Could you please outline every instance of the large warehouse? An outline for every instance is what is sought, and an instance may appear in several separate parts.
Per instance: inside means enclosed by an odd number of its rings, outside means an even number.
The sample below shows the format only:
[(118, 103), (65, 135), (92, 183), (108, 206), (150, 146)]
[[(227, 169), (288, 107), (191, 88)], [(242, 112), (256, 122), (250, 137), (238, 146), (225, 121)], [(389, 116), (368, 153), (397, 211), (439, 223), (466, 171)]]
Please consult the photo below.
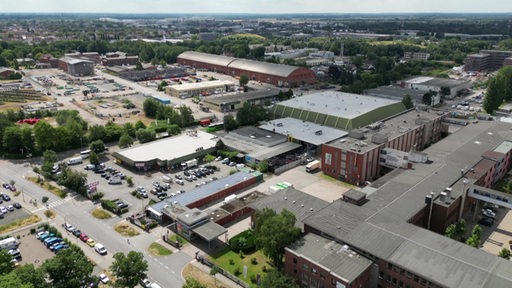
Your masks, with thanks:
[(385, 118), (390, 117), (405, 110), (405, 106), (399, 101), (341, 92), (329, 91), (315, 93), (281, 102), (275, 105), (272, 111), (272, 115), (273, 119), (290, 117), (323, 125), (345, 130), (349, 130), (366, 126), (372, 123), (380, 121)]
[(307, 68), (279, 64), (269, 63), (237, 58), (191, 51), (187, 51), (179, 55), (177, 61), (179, 64), (191, 66), (198, 69), (206, 69), (221, 73), (237, 76), (246, 75), (252, 80), (271, 84), (283, 87), (296, 87), (305, 84), (310, 84), (315, 82), (315, 75), (313, 71)]
[(178, 136), (161, 139), (138, 146), (128, 148), (112, 154), (118, 163), (134, 169), (146, 171), (157, 168), (169, 168), (182, 162), (196, 158), (201, 158), (208, 153), (214, 152), (217, 141), (212, 134), (200, 131), (189, 131)]

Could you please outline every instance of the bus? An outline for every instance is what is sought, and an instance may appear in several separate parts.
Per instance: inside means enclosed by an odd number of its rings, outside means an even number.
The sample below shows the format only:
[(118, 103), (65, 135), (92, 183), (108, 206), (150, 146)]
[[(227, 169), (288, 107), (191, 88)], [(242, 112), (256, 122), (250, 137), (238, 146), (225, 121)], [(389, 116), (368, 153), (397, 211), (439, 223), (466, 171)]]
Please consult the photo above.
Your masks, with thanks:
[(224, 128), (224, 122), (215, 122), (217, 123), (212, 123), (207, 126), (206, 132), (213, 132), (221, 130), (225, 129)]
[(205, 127), (211, 124), (211, 119), (204, 119), (199, 121), (200, 126)]

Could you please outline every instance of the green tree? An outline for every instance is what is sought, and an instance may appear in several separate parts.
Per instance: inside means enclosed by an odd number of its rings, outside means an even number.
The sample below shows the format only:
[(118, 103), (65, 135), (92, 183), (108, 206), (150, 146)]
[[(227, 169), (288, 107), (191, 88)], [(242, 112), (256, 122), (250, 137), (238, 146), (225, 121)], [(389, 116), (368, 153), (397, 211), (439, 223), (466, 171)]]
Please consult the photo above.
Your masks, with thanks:
[(295, 279), (277, 270), (273, 270), (269, 272), (264, 274), (261, 281), (261, 287), (284, 288), (299, 288), (299, 285), (297, 285)]
[(105, 139), (107, 134), (106, 135), (105, 127), (101, 125), (94, 125), (89, 128), (89, 141), (93, 142), (91, 141), (101, 140)]
[(55, 141), (60, 141), (56, 137), (56, 129), (54, 128), (48, 123), (44, 121), (40, 121), (34, 125), (34, 137), (37, 149), (41, 151), (52, 149), (55, 147)]
[(5, 129), (3, 137), (3, 148), (5, 152), (16, 154), (21, 154), (22, 148), (23, 150), (22, 141), (22, 132), (19, 126), (10, 126)]
[(58, 160), (56, 152), (52, 150), (47, 150), (43, 152), (42, 170), (49, 173), (51, 172), (54, 164)]
[(148, 266), (147, 262), (141, 252), (131, 251), (126, 255), (120, 252), (114, 254), (113, 257), (114, 260), (110, 268), (113, 274), (116, 278), (116, 287), (127, 287), (132, 288), (138, 285), (139, 282), (146, 277)]
[(413, 108), (414, 104), (413, 106), (412, 97), (408, 94), (407, 94), (403, 96), (402, 102), (406, 108), (406, 109), (410, 109)]
[(247, 75), (243, 74), (241, 76), (240, 74), (239, 82), (240, 86), (244, 86), (248, 84), (249, 80), (249, 77)]
[(301, 230), (295, 226), (296, 219), (293, 213), (285, 209), (278, 215), (273, 209), (263, 208), (265, 209), (256, 211), (255, 216), (255, 225), (254, 232), (255, 238), (258, 248), (263, 249), (263, 253), (270, 259), (272, 264), (279, 270), (283, 267), (284, 248), (288, 245), (292, 243), (300, 237)]
[(242, 108), (241, 107), (237, 113), (236, 119), (240, 126), (244, 126), (253, 125), (257, 124), (260, 121), (268, 119), (267, 115), (267, 111), (261, 106), (257, 105), (253, 105), (247, 102), (245, 102)]
[(261, 173), (265, 173), (268, 172), (269, 166), (268, 161), (266, 160), (264, 160), (258, 163), (258, 169)]
[(466, 244), (467, 244), (473, 247), (477, 248), (480, 246), (481, 238), (481, 232), (482, 230), (480, 226), (479, 225), (475, 225), (472, 230), (471, 236), (467, 239)]
[(143, 105), (143, 110), (147, 118), (155, 118), (157, 114), (157, 110), (159, 106), (160, 103), (155, 100), (156, 99), (150, 98), (148, 98), (144, 100)]
[(86, 195), (86, 190), (85, 186), (88, 182), (87, 178), (87, 174), (75, 170), (68, 167), (65, 167), (62, 172), (58, 180), (58, 184), (66, 187), (82, 195)]
[(234, 118), (233, 116), (228, 114), (229, 115), (225, 115), (223, 120), (224, 124), (224, 127), (226, 131), (230, 131), (234, 130), (238, 128), (238, 123)]
[(24, 283), (29, 283), (33, 286), (29, 286), (31, 287), (44, 288), (49, 286), (46, 281), (44, 275), (45, 277), (44, 272), (42, 268), (37, 268), (32, 264), (26, 264), (18, 267), (14, 270), (14, 274), (16, 274), (19, 278), (23, 280)]
[(24, 283), (24, 282), (19, 276), (14, 273), (7, 273), (9, 274), (0, 275), (0, 288), (27, 288), (40, 287), (44, 287), (42, 286), (33, 286), (32, 284), (28, 283)]
[(191, 108), (187, 106), (183, 105), (179, 107), (179, 110), (181, 118), (182, 127), (186, 127), (191, 125), (194, 124), (195, 121)]
[(104, 152), (106, 148), (104, 142), (101, 140), (97, 140), (90, 143), (89, 148), (92, 152), (93, 151), (98, 154)]
[(139, 61), (138, 63), (137, 61), (135, 70), (139, 70), (137, 71), (143, 70), (143, 67), (141, 63)]
[(210, 163), (214, 161), (215, 161), (216, 156), (215, 158), (215, 156), (210, 154), (206, 154), (203, 159), (203, 162), (206, 163)]
[(99, 158), (97, 153), (93, 151), (91, 151), (89, 155), (89, 160), (91, 164), (96, 165), (100, 163)]
[(133, 146), (133, 138), (127, 134), (122, 134), (120, 138), (119, 139), (119, 144), (118, 144), (120, 148), (126, 148), (131, 146), (132, 144)]
[(156, 136), (156, 133), (154, 129), (150, 128), (145, 128), (147, 129), (140, 129), (136, 131), (136, 136), (140, 143), (144, 143), (149, 142), (155, 140)]
[(504, 90), (502, 81), (499, 80), (498, 77), (493, 77), (488, 80), (488, 84), (486, 92), (483, 103), (483, 108), (487, 113), (492, 114), (500, 107), (503, 102), (505, 98)]
[(505, 259), (509, 260), (511, 256), (511, 251), (508, 249), (507, 248), (503, 248), (499, 253), (498, 256)]
[(126, 122), (123, 126), (124, 133), (132, 137), (135, 137), (135, 132), (136, 130), (133, 124), (129, 122), (127, 124)]
[(175, 135), (177, 135), (181, 133), (181, 129), (178, 125), (174, 124), (170, 124), (172, 125), (169, 125), (167, 129), (167, 133), (172, 136)]
[(140, 120), (138, 120), (135, 124), (134, 129), (135, 127), (134, 135), (132, 136), (135, 136), (135, 132), (140, 129), (143, 128), (141, 129), (145, 129), (146, 127), (146, 125)]
[(43, 263), (42, 268), (50, 281), (51, 287), (57, 288), (80, 287), (84, 281), (88, 282), (92, 279), (91, 274), (93, 270), (93, 265), (86, 257), (81, 249), (73, 245), (69, 248), (61, 251), (54, 257), (47, 260)]
[(186, 281), (182, 287), (183, 288), (209, 288), (204, 284), (200, 283), (199, 281), (193, 278), (186, 278)]
[(14, 264), (10, 261), (13, 259), (11, 255), (9, 254), (7, 250), (2, 250), (4, 249), (0, 250), (0, 275), (10, 273), (14, 268)]
[(168, 85), (167, 81), (163, 80), (162, 80), (158, 86), (157, 89), (159, 91), (164, 91), (166, 86), (168, 86)]

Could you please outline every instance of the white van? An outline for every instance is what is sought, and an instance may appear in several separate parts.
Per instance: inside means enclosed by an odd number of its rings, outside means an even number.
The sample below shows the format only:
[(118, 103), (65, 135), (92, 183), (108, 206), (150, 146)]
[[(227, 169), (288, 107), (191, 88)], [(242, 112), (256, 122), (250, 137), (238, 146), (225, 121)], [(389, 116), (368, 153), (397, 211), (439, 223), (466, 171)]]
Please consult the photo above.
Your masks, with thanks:
[(67, 165), (75, 165), (83, 163), (83, 161), (82, 157), (74, 157), (76, 158), (72, 158), (67, 161)]
[(89, 157), (91, 150), (83, 150), (85, 151), (81, 151), (80, 154), (83, 159), (85, 159)]
[(161, 288), (161, 286), (155, 283), (151, 283), (149, 287), (152, 288)]

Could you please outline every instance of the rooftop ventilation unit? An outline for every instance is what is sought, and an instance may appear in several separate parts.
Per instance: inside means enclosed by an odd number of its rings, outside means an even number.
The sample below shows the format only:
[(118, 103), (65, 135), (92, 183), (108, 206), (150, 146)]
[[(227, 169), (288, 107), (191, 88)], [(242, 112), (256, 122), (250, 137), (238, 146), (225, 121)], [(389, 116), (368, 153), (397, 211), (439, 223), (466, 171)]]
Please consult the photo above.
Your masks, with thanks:
[(315, 130), (315, 135), (322, 135), (323, 133), (323, 131), (321, 130), (317, 130), (316, 132)]

